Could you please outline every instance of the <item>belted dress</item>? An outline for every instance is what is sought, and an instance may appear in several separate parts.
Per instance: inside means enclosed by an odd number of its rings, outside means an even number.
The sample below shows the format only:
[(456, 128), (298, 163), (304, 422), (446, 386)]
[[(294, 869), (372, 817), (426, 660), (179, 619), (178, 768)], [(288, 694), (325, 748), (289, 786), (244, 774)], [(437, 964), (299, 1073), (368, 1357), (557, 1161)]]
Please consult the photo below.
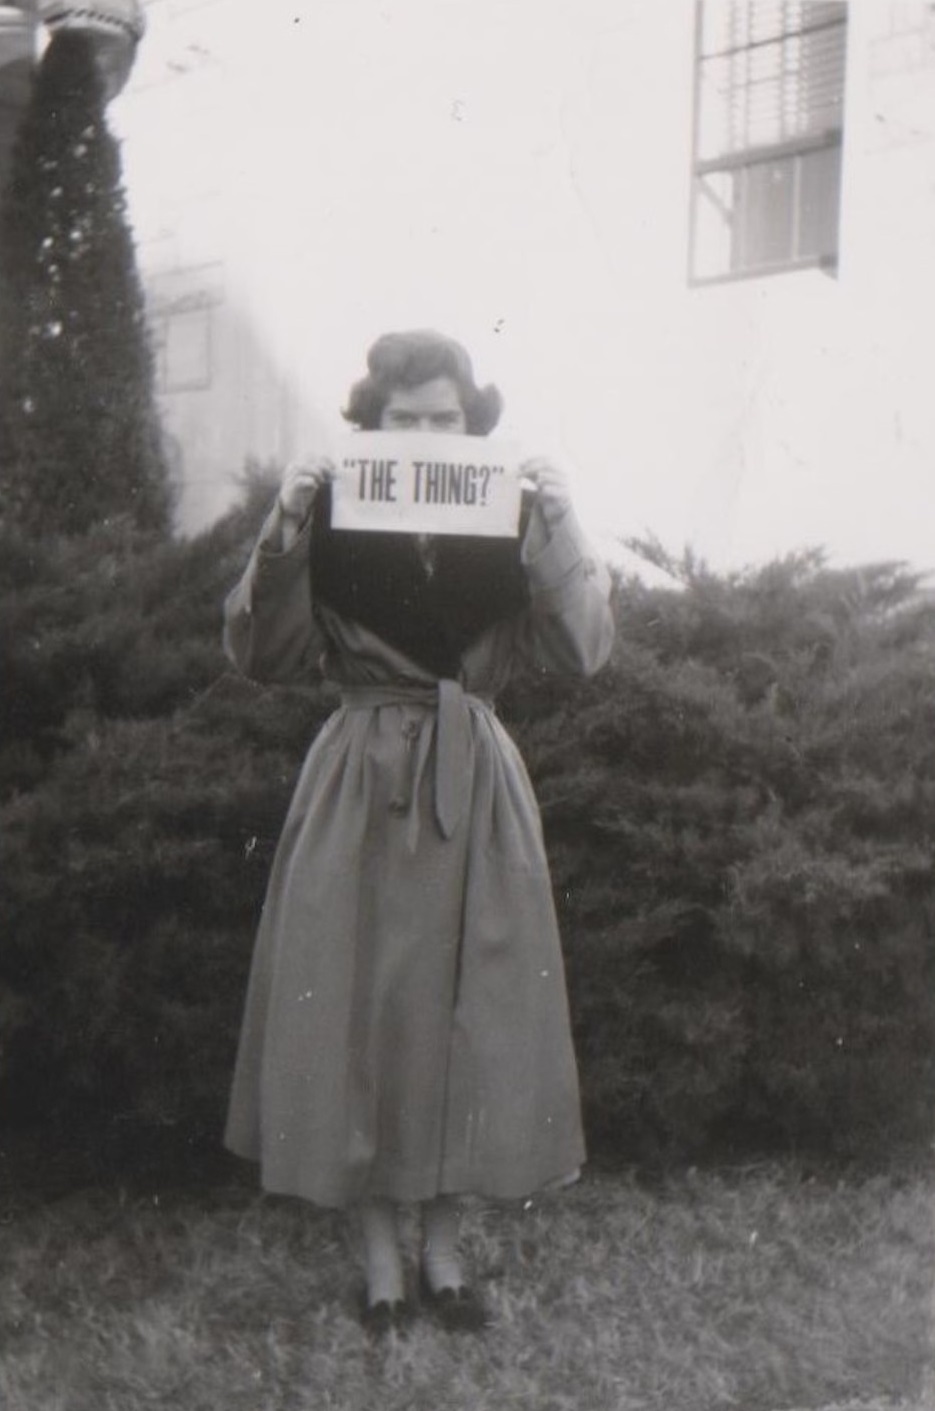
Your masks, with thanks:
[(308, 569), (316, 546), (310, 525), (283, 551), (278, 510), (271, 512), (242, 579), (224, 606), (226, 651), (241, 671), (260, 681), (309, 682), (320, 669), (339, 687), (342, 702), (313, 741), (301, 772), (276, 851), (253, 955), (225, 1134), (230, 1149), (260, 1163), (263, 1187), (336, 1208), (377, 1196), (413, 1203), (447, 1192), (513, 1199), (574, 1174), (586, 1155), (562, 957), (538, 807), (519, 751), (495, 714), (494, 699), (520, 665), (532, 663), (563, 672), (590, 674), (608, 658), (613, 633), (607, 569), (594, 558), (570, 510), (552, 528), (534, 505), (516, 554), (528, 590), (523, 605), (491, 619), (463, 644), (443, 676), (360, 620), (314, 597)]

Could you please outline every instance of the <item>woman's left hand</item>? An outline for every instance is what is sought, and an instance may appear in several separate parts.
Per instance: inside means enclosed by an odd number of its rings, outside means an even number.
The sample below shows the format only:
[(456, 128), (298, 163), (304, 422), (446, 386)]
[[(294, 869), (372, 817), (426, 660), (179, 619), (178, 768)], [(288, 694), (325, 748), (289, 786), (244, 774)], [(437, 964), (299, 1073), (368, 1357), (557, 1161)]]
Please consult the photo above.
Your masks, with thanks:
[(566, 475), (549, 460), (540, 457), (525, 461), (520, 467), (520, 473), (535, 484), (536, 490), (536, 498), (547, 526), (551, 529), (562, 519), (571, 507), (571, 498)]

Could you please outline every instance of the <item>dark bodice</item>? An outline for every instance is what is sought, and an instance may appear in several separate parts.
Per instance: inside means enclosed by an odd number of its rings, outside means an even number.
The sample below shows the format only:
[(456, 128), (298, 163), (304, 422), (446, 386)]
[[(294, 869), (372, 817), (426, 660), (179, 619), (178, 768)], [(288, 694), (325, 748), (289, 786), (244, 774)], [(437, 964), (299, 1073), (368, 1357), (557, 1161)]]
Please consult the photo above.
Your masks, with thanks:
[(487, 628), (524, 610), (530, 599), (519, 551), (531, 508), (531, 496), (523, 495), (519, 538), (511, 539), (445, 535), (432, 537), (425, 552), (412, 534), (335, 530), (330, 527), (331, 494), (328, 486), (316, 498), (310, 543), (310, 579), (313, 606), (323, 603), (345, 618), (360, 623), (396, 649), (440, 677), (457, 677), (460, 659), (467, 648)]

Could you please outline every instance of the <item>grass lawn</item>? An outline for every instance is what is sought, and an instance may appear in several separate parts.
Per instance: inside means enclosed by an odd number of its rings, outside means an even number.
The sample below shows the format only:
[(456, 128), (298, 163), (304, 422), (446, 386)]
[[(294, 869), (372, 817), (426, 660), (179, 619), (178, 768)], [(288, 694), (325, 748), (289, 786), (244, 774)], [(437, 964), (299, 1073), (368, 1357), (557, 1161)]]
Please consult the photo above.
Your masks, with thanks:
[(774, 1166), (716, 1173), (692, 1172), (650, 1186), (622, 1174), (594, 1173), (573, 1188), (515, 1208), (467, 1207), (464, 1238), (496, 1323), (483, 1338), (447, 1335), (421, 1320), (407, 1338), (371, 1344), (354, 1315), (359, 1273), (343, 1220), (290, 1200), (265, 1198), (239, 1181), (212, 1184), (199, 1193), (156, 1190), (128, 1195), (95, 1189), (8, 1209), (0, 1233), (0, 1405), (7, 1411), (279, 1411), (632, 1411), (797, 1410), (801, 1408), (929, 1408), (922, 1388), (932, 1369), (933, 1183), (920, 1177), (808, 1180), (794, 1169)]

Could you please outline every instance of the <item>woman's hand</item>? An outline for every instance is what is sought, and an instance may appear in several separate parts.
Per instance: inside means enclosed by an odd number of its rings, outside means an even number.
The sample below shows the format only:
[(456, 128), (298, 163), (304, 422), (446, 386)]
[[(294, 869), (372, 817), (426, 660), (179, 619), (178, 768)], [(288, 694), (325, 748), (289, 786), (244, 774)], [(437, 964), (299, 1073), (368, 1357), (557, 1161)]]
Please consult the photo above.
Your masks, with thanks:
[(561, 520), (571, 507), (571, 498), (566, 475), (551, 462), (544, 458), (534, 458), (524, 462), (520, 467), (520, 473), (536, 486), (536, 500), (541, 509), (543, 518), (550, 531)]
[(335, 471), (334, 464), (329, 457), (317, 456), (291, 462), (286, 468), (278, 497), (278, 506), (283, 517), (297, 526), (302, 524), (310, 512), (316, 495), (324, 483), (333, 478)]

